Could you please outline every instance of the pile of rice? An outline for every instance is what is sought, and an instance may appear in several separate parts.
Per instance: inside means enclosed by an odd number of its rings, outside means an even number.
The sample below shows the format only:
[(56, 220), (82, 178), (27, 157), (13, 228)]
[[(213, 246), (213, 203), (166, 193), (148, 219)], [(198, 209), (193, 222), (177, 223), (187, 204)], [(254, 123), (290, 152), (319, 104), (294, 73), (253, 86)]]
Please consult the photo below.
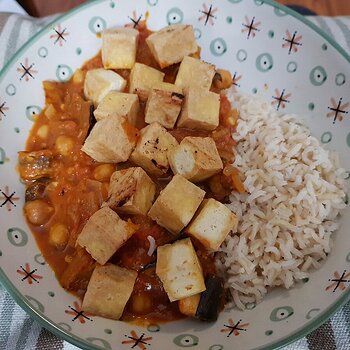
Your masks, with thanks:
[(233, 193), (230, 198), (231, 202), (228, 206), (237, 215), (239, 222), (237, 230), (226, 239), (218, 256), (219, 264), (225, 273), (226, 287), (230, 290), (233, 300), (237, 307), (243, 309), (247, 303), (259, 302), (271, 287), (278, 286), (289, 288), (297, 281), (307, 277), (310, 269), (320, 267), (320, 262), (326, 258), (332, 247), (332, 233), (338, 229), (337, 216), (345, 206), (345, 170), (340, 168), (337, 154), (324, 149), (318, 141), (295, 115), (278, 116), (269, 103), (256, 97), (231, 95), (227, 95), (241, 113), (237, 128), (233, 136), (238, 143), (235, 152), (235, 165), (245, 177), (244, 184), (247, 194)]

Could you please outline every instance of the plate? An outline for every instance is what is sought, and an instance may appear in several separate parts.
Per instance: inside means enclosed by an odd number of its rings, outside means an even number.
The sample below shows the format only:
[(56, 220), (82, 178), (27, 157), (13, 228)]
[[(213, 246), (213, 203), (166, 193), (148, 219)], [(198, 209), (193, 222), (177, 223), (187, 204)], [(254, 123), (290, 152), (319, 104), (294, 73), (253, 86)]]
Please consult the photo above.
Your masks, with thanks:
[(164, 324), (153, 324), (143, 327), (87, 315), (81, 308), (80, 301), (60, 288), (54, 274), (41, 255), (23, 217), (24, 191), (16, 170), (17, 152), (23, 149), (35, 115), (39, 113), (44, 105), (42, 81), (48, 79), (66, 81), (82, 63), (96, 54), (102, 44), (98, 33), (108, 27), (130, 23), (137, 27), (140, 20), (148, 18), (148, 26), (155, 30), (174, 23), (188, 23), (194, 26), (197, 39), (202, 49), (202, 59), (232, 71), (235, 90), (264, 96), (280, 113), (292, 112), (303, 115), (312, 132), (328, 149), (336, 149), (340, 154), (343, 166), (350, 171), (350, 125), (349, 104), (350, 58), (336, 43), (301, 16), (271, 1), (247, 0), (102, 0), (89, 2), (57, 19), (30, 40), (3, 69), (0, 79), (0, 279), (16, 301), (33, 317), (49, 330), (74, 344), (87, 349), (159, 349), (178, 350), (191, 347), (203, 350), (275, 348), (296, 340), (316, 328), (349, 299), (350, 248), (350, 212), (348, 207), (341, 220), (341, 229), (337, 232), (334, 247), (328, 259), (320, 270), (311, 273), (310, 278), (291, 290), (273, 290), (260, 305), (250, 304), (244, 312), (234, 309), (223, 312), (216, 323), (206, 324), (189, 320)]

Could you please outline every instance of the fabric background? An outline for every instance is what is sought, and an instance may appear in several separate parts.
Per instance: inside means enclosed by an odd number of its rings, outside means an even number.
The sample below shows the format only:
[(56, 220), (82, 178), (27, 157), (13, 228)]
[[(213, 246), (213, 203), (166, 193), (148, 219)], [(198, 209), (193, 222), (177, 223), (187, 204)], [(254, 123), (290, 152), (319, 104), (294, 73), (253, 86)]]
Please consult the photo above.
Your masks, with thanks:
[[(42, 327), (22, 310), (0, 284), (0, 350), (20, 350), (24, 349), (51, 350), (61, 349), (74, 350), (78, 348), (57, 337)], [(285, 350), (350, 350), (350, 302), (319, 328), (304, 338), (283, 349)], [(34, 34), (54, 19), (54, 16), (38, 19), (22, 15), (6, 13), (0, 13), (0, 70), (17, 50)], [(307, 18), (310, 20), (338, 42), (350, 54), (350, 17), (323, 17), (315, 16)]]

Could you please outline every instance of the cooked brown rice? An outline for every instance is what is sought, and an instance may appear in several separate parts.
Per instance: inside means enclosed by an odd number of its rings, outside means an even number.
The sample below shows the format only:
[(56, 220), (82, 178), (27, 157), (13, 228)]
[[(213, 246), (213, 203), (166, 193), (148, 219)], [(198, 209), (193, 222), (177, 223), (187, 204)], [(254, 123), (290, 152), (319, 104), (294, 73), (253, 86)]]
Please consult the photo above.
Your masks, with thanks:
[(235, 212), (239, 220), (238, 230), (230, 235), (224, 242), (218, 259), (226, 275), (226, 286), (230, 290), (234, 303), (242, 310), (247, 302), (260, 302), (270, 287), (276, 286), (292, 287), (295, 282), (308, 276), (308, 271), (312, 268), (318, 268), (332, 248), (332, 235), (338, 228), (337, 217), (344, 206), (344, 183), (345, 171), (340, 166), (337, 154), (324, 149), (318, 141), (295, 115), (278, 116), (268, 103), (256, 97), (229, 94), (227, 95), (239, 110), (240, 116), (237, 129), (233, 136), (238, 143), (235, 152), (235, 165), (244, 176), (245, 194), (233, 193), (230, 198), (231, 202), (228, 206)]

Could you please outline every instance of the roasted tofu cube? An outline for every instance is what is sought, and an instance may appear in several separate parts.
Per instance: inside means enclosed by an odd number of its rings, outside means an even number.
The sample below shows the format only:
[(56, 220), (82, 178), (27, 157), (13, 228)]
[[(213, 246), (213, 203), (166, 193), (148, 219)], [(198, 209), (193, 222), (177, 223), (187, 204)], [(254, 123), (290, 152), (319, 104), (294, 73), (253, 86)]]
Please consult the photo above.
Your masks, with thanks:
[(147, 171), (149, 173), (155, 176), (160, 176), (164, 174), (168, 171), (169, 165), (167, 155), (168, 151), (178, 144), (176, 140), (167, 130), (157, 123), (153, 123), (140, 130), (140, 136), (135, 149), (131, 155), (130, 160)]
[(213, 78), (215, 74), (215, 66), (211, 64), (202, 61), (196, 58), (190, 57), (185, 57), (182, 61), (180, 65), (179, 70), (176, 77), (175, 85), (176, 85), (182, 88), (193, 87), (205, 90), (209, 90), (211, 86)]
[(139, 31), (133, 28), (122, 27), (117, 28), (113, 28), (102, 31), (102, 61), (105, 69), (131, 69), (135, 63), (138, 43)]
[(192, 87), (185, 89), (185, 99), (183, 108), (178, 119), (177, 126), (185, 128), (208, 130), (215, 130), (219, 124), (220, 99), (220, 95), (213, 92), (203, 90)]
[(151, 219), (155, 220), (159, 225), (164, 227), (174, 234), (178, 234), (191, 220), (202, 201), (205, 195), (205, 191), (190, 182), (180, 175), (175, 175), (166, 187), (163, 189), (151, 208), (148, 214)]
[(120, 170), (113, 173), (110, 180), (109, 190), (107, 199), (103, 206), (108, 206), (118, 213), (147, 215), (147, 213), (151, 207), (153, 202), (156, 190), (156, 186), (144, 170), (138, 166), (126, 169)]
[(81, 150), (98, 162), (111, 163), (117, 163), (127, 161), (135, 146), (138, 136), (138, 129), (134, 128), (131, 124), (129, 124), (125, 118), (116, 116), (102, 119), (95, 124), (86, 140)]
[(150, 35), (146, 40), (147, 45), (161, 68), (163, 68), (182, 61), (184, 57), (195, 53), (198, 49), (194, 34), (193, 27), (190, 25), (177, 24), (168, 26)]
[(223, 164), (213, 139), (209, 137), (186, 137), (181, 141), (180, 145), (175, 147), (167, 153), (170, 166), (174, 174), (179, 174), (192, 182), (198, 182), (206, 179), (219, 172), (223, 169)]
[(195, 317), (197, 310), (198, 307), (200, 302), (201, 294), (199, 293), (183, 299), (180, 299), (178, 302), (179, 311), (183, 314), (189, 317)]
[(131, 71), (129, 81), (130, 85), (129, 90), (130, 93), (137, 93), (141, 101), (146, 101), (148, 97), (151, 90), (155, 84), (162, 82), (165, 74), (158, 70), (140, 63), (136, 63)]
[(157, 254), (156, 273), (162, 282), (164, 288), (168, 295), (170, 302), (189, 297), (202, 292), (206, 290), (202, 269), (198, 258), (191, 241), (188, 237), (187, 239), (176, 241), (177, 242), (158, 247)]
[(126, 80), (118, 74), (110, 70), (106, 70), (102, 68), (87, 70), (84, 85), (84, 92), (85, 98), (93, 102), (96, 107), (100, 102), (110, 91), (114, 90), (119, 91), (123, 91), (126, 86)]
[(137, 276), (137, 271), (126, 269), (112, 264), (108, 264), (104, 266), (96, 266), (91, 277), (83, 300), (82, 307), (83, 310), (97, 316), (99, 316), (117, 320), (121, 317), (125, 307), (132, 293)]
[(230, 232), (236, 230), (238, 221), (234, 213), (222, 203), (214, 199), (207, 199), (209, 200), (204, 200), (196, 215), (190, 224), (186, 229), (187, 233), (198, 240), (206, 248), (211, 251), (218, 251), (220, 246)]
[(108, 207), (105, 207), (100, 209), (91, 216), (83, 228), (77, 239), (77, 244), (86, 249), (90, 254), (99, 264), (104, 265), (121, 246), (133, 235), (137, 228), (131, 221), (123, 221), (113, 210)]
[(132, 94), (114, 91), (111, 91), (104, 97), (98, 105), (97, 109), (94, 111), (94, 115), (97, 121), (107, 117), (115, 116), (124, 117), (127, 119), (130, 124), (135, 125), (137, 118), (139, 110), (139, 100), (137, 94)]
[(177, 93), (182, 95), (183, 93), (183, 92), (182, 88), (176, 85), (171, 83), (161, 81), (163, 82), (161, 82), (156, 83), (153, 87), (153, 89), (157, 89), (161, 90), (166, 91)]
[(165, 127), (169, 129), (173, 128), (180, 113), (184, 97), (184, 95), (173, 92), (156, 89), (153, 89), (150, 94), (146, 104), (145, 113), (145, 121), (150, 124), (156, 122)]

